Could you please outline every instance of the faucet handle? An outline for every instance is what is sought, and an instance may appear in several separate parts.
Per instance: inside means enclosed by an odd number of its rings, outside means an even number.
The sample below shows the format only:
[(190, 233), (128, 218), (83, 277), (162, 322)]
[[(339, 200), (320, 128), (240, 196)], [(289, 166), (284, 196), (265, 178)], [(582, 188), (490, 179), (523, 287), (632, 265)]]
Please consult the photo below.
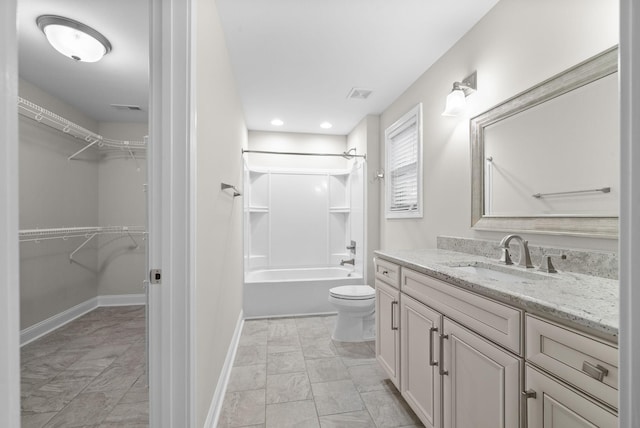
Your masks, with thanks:
[(513, 264), (508, 247), (501, 247), (502, 254), (500, 259), (498, 260), (501, 262), (505, 264), (506, 265), (511, 265)]
[(538, 268), (538, 270), (550, 273), (557, 273), (557, 271), (552, 263), (552, 257), (559, 257), (564, 260), (565, 258), (566, 260), (566, 255), (562, 254), (543, 254), (541, 264)]

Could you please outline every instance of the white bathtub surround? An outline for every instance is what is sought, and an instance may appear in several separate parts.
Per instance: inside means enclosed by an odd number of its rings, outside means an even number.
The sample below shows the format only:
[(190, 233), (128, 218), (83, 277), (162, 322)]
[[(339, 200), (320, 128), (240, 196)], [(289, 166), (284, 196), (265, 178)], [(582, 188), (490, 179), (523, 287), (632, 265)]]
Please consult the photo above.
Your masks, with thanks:
[(278, 269), (266, 269), (253, 271), (245, 273), (244, 313), (246, 318), (255, 318), (285, 316), (292, 316), (304, 314), (318, 314), (335, 313), (336, 309), (328, 301), (329, 292), (331, 288), (343, 285), (358, 285), (363, 283), (362, 274), (353, 270), (351, 266), (345, 267), (335, 266), (337, 267)]
[[(364, 161), (354, 161), (351, 168), (326, 170), (312, 169), (245, 169), (245, 269), (244, 312), (246, 317), (266, 317), (333, 313), (336, 309), (328, 303), (329, 289), (337, 286), (364, 284), (363, 273), (366, 269), (364, 254)], [(354, 249), (348, 249), (353, 240), (355, 245)]]
[[(611, 279), (618, 279), (618, 254), (614, 252), (591, 250), (586, 250), (534, 245), (530, 243), (529, 248), (532, 260), (537, 267), (544, 254), (566, 254), (566, 260), (555, 256), (553, 263), (557, 270), (577, 273)], [(436, 248), (498, 259), (500, 255), (498, 247), (498, 241), (492, 241), (466, 238), (438, 236)], [(519, 254), (519, 246), (513, 244), (510, 249), (514, 260), (518, 260)], [(526, 240), (534, 238), (523, 235)]]
[(368, 285), (360, 285), (358, 286), (342, 286), (330, 288), (328, 300), (336, 309), (338, 313), (338, 317), (332, 335), (332, 339), (336, 341), (347, 342), (358, 342), (375, 340), (375, 290)]

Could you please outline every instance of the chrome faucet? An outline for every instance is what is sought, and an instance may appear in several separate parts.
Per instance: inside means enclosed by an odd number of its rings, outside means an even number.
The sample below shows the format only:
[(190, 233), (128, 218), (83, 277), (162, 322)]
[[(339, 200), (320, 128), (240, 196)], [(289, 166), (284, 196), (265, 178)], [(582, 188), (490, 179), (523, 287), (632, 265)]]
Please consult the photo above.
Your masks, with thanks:
[(341, 260), (340, 265), (343, 266), (346, 264), (350, 264), (354, 266), (355, 266), (355, 259), (351, 258), (353, 259), (343, 260)]
[(513, 264), (513, 262), (510, 255), (509, 248), (510, 241), (514, 239), (520, 244), (520, 255), (518, 265), (528, 268), (532, 268), (534, 267), (531, 261), (530, 254), (528, 246), (528, 241), (524, 240), (520, 235), (511, 234), (504, 237), (501, 241), (499, 245), (502, 251), (500, 261), (507, 265)]

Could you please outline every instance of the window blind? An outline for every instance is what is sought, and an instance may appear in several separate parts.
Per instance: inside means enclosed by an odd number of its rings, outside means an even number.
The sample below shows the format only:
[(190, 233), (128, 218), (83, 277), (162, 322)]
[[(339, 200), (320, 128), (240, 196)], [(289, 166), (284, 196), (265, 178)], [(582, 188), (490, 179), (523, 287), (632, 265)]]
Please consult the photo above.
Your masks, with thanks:
[(421, 216), (420, 191), (420, 143), (419, 109), (415, 108), (393, 125), (387, 129), (386, 137), (387, 151), (387, 217), (416, 217)]

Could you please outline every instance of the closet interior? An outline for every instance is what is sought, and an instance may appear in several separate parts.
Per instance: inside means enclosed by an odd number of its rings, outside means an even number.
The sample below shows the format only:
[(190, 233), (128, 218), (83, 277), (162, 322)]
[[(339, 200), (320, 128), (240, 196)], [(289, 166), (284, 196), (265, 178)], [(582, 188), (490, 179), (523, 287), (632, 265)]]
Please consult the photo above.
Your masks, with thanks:
[[(148, 393), (146, 387), (146, 224), (146, 145), (147, 123), (98, 122), (29, 82), (20, 80), (19, 116), (20, 242), (20, 289), (22, 389), (23, 425), (47, 419), (53, 425), (78, 418), (87, 422), (144, 422), (148, 415)], [(101, 413), (83, 411), (85, 400), (95, 398), (98, 393), (111, 400)], [(132, 399), (140, 411), (132, 412)]]

